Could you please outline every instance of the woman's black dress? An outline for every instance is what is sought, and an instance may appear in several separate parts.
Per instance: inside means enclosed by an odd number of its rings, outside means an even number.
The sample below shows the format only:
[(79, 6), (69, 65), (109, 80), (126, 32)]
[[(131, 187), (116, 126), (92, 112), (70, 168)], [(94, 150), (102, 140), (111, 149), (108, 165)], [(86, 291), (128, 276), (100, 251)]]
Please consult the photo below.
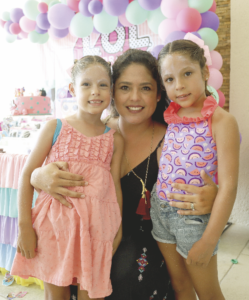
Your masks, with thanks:
[[(135, 213), (141, 197), (142, 187), (140, 180), (131, 172), (121, 178), (121, 184), (123, 196), (123, 239), (118, 249), (113, 258), (111, 274), (111, 279), (113, 287), (113, 293), (105, 300), (170, 300), (174, 299), (173, 292), (170, 283), (168, 274), (165, 263), (156, 243), (151, 234), (152, 224), (151, 220), (143, 220), (141, 216)], [(157, 148), (151, 155), (147, 180), (146, 187), (150, 192), (157, 179), (158, 172), (157, 155)], [(135, 173), (144, 180), (145, 176), (148, 158), (133, 169)]]

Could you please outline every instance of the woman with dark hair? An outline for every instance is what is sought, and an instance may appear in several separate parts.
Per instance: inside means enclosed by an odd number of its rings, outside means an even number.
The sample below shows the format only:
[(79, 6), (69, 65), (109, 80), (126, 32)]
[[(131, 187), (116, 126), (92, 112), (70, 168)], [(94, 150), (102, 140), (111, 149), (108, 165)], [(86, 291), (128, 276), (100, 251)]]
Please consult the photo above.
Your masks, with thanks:
[[(158, 172), (158, 159), (160, 158), (166, 127), (163, 117), (163, 113), (168, 104), (165, 93), (161, 91), (161, 81), (156, 59), (148, 52), (133, 49), (127, 51), (117, 59), (113, 66), (113, 89), (112, 112), (105, 122), (108, 126), (120, 132), (124, 138), (125, 148), (121, 169), (121, 184), (123, 196), (123, 239), (113, 259), (111, 278), (113, 287), (113, 294), (105, 299), (112, 300), (140, 300), (153, 299), (157, 300), (174, 299), (169, 277), (163, 258), (154, 239), (151, 235), (152, 225), (149, 214), (149, 193), (156, 181)], [(68, 173), (66, 163), (53, 163), (35, 170), (31, 180), (32, 184), (37, 190), (42, 189), (65, 205), (69, 206), (64, 197), (85, 197), (72, 189), (68, 189), (64, 187), (82, 186), (87, 185), (87, 179), (75, 174)], [(183, 201), (181, 202), (171, 202), (172, 206), (178, 207), (180, 215), (192, 214), (191, 206), (195, 208), (194, 215), (205, 214), (211, 211), (214, 199), (217, 193), (217, 187), (205, 173), (203, 176), (206, 186), (199, 188), (192, 186), (177, 184), (175, 188), (185, 190), (188, 194), (177, 194), (171, 195), (172, 199)]]

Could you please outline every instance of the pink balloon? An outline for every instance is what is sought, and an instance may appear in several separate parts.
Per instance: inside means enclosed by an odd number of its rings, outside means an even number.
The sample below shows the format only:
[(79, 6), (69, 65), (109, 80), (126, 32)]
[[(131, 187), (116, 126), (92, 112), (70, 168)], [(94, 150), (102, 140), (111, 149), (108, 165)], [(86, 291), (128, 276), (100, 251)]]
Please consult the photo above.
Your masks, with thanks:
[(20, 19), (19, 25), (20, 23), (20, 26), (23, 31), (28, 33), (35, 30), (36, 26), (36, 22), (27, 18), (28, 17), (24, 16)]
[(47, 13), (48, 9), (48, 7), (47, 3), (43, 2), (42, 2), (38, 4), (38, 10), (42, 13)]
[(210, 9), (208, 10), (211, 11), (215, 13), (216, 11), (216, 4), (215, 0), (214, 0), (212, 5)]
[(169, 34), (174, 31), (178, 31), (180, 30), (178, 26), (177, 25), (176, 20), (170, 19), (164, 19), (160, 24), (158, 28), (158, 34), (162, 41), (164, 42)]
[(23, 39), (29, 38), (28, 37), (28, 33), (27, 33), (23, 31), (21, 31), (18, 36), (22, 38)]
[(221, 107), (223, 107), (225, 103), (225, 97), (223, 93), (219, 90), (217, 90), (217, 92), (219, 96), (219, 104), (217, 104)]
[(164, 15), (168, 18), (175, 19), (180, 11), (185, 8), (188, 8), (188, 0), (162, 0), (161, 5), (161, 10)]
[(5, 21), (1, 19), (0, 20), (0, 24), (3, 29), (4, 27), (4, 26), (6, 22), (7, 21)]
[(212, 51), (210, 52), (212, 63), (211, 67), (216, 69), (219, 70), (220, 70), (223, 64), (223, 60), (221, 54), (219, 52), (215, 51)]
[(210, 69), (209, 67), (210, 76), (208, 81), (208, 85), (209, 85), (216, 89), (216, 90), (220, 89), (221, 85), (222, 87), (223, 81), (223, 77), (220, 71), (216, 69), (211, 67)]
[(76, 12), (79, 12), (79, 1), (75, 0), (67, 0), (67, 6), (71, 9)]
[(123, 14), (118, 17), (120, 22), (124, 27), (129, 27), (133, 25), (127, 20), (125, 13)]
[(10, 25), (9, 30), (12, 34), (16, 35), (20, 33), (22, 31), (18, 23), (14, 23)]
[(182, 31), (188, 32), (192, 32), (197, 31), (200, 27), (202, 22), (202, 18), (201, 15), (196, 9), (192, 8), (185, 8), (179, 12), (177, 16), (176, 21), (178, 28)]

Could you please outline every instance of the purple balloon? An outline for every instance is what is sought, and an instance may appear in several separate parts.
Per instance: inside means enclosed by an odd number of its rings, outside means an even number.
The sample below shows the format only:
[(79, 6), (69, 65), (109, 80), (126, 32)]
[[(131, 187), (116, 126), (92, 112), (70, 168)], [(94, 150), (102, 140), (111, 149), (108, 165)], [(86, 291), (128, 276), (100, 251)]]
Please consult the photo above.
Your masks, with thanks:
[(48, 20), (53, 27), (59, 29), (65, 29), (69, 27), (70, 25), (70, 23), (75, 14), (76, 13), (67, 6), (68, 5), (60, 4), (56, 4), (51, 7), (50, 8), (48, 12)]
[(36, 26), (35, 31), (40, 34), (48, 33), (47, 32), (47, 30), (44, 30), (37, 26), (37, 23)]
[(165, 45), (159, 45), (155, 46), (151, 51), (151, 53), (157, 60), (158, 58), (158, 56), (160, 52), (164, 46)]
[(98, 0), (92, 0), (88, 5), (88, 11), (93, 15), (95, 15), (101, 13), (103, 8), (103, 4)]
[(199, 38), (202, 39), (201, 35), (197, 32), (190, 32)]
[(123, 26), (119, 20), (118, 21), (117, 27), (123, 27)]
[(147, 10), (154, 10), (160, 7), (161, 3), (161, 0), (138, 0), (139, 3), (141, 7)]
[(103, 0), (103, 5), (106, 12), (111, 15), (115, 16), (119, 16), (125, 13), (126, 11), (126, 9), (129, 4), (129, 0)]
[(91, 17), (92, 15), (89, 10), (88, 8), (91, 0), (81, 0), (79, 3), (79, 11), (82, 15), (87, 17)]
[(172, 42), (176, 40), (180, 40), (183, 39), (186, 34), (186, 32), (180, 31), (174, 31), (170, 33), (167, 37), (164, 43), (164, 45), (165, 45)]
[(20, 19), (24, 16), (23, 10), (20, 8), (15, 8), (11, 10), (10, 13), (10, 19), (15, 23), (19, 23)]
[(5, 31), (11, 35), (13, 34), (9, 31), (9, 29), (10, 25), (14, 23), (10, 20), (6, 22), (4, 26)]
[(67, 36), (69, 32), (68, 28), (64, 29), (58, 29), (51, 26), (50, 30), (51, 34), (55, 36), (55, 37), (62, 38)]
[(202, 19), (202, 23), (201, 24), (200, 29), (203, 28), (207, 27), (213, 29), (215, 31), (217, 31), (219, 27), (219, 18), (215, 13), (211, 11), (207, 11), (207, 12), (201, 14)]
[(39, 28), (41, 28), (43, 30), (48, 30), (50, 28), (50, 24), (48, 20), (47, 13), (41, 13), (37, 16), (36, 21), (36, 22)]
[(93, 29), (92, 33), (96, 33), (99, 34), (99, 33), (94, 26)]

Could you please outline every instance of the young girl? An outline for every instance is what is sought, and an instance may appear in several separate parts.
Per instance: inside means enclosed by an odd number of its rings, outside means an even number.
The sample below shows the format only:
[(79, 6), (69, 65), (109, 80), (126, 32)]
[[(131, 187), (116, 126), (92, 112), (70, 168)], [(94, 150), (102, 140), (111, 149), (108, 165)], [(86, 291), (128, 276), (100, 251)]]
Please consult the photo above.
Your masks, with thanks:
[[(159, 65), (163, 82), (168, 96), (173, 101), (164, 113), (164, 117), (168, 125), (160, 161), (159, 172), (156, 189), (152, 196), (151, 207), (151, 216), (153, 223), (153, 228), (152, 232), (166, 261), (176, 299), (192, 300), (196, 299), (195, 290), (200, 300), (220, 300), (224, 299), (219, 285), (217, 273), (217, 243), (230, 215), (235, 200), (237, 187), (239, 158), (239, 135), (237, 123), (234, 117), (218, 106), (216, 101), (207, 90), (207, 83), (209, 72), (203, 50), (195, 43), (189, 40), (180, 40), (167, 44), (161, 51), (159, 57)], [(180, 184), (194, 184), (201, 187), (203, 183), (200, 174), (203, 169), (213, 177), (217, 171), (217, 160), (218, 162), (218, 173), (219, 189), (211, 215), (194, 216), (194, 204), (192, 204), (193, 215), (185, 216), (177, 214), (177, 209), (170, 206), (170, 201), (174, 200), (173, 192), (183, 192), (174, 188), (174, 182)]]
[[(84, 56), (74, 66), (72, 72), (72, 82), (69, 87), (72, 94), (77, 99), (78, 109), (77, 113), (65, 119), (49, 121), (42, 132), (36, 146), (29, 157), (22, 174), (19, 191), (19, 231), (17, 251), (11, 273), (26, 278), (30, 276), (39, 278), (44, 281), (45, 291), (45, 299), (52, 299), (69, 300), (70, 296), (69, 285), (75, 280), (78, 284), (78, 299), (102, 299), (111, 294), (112, 290), (110, 279), (110, 272), (112, 257), (121, 240), (121, 221), (122, 199), (120, 183), (120, 165), (123, 152), (123, 140), (120, 134), (105, 126), (100, 119), (103, 110), (109, 105), (111, 97), (111, 71), (107, 62), (99, 56)], [(71, 188), (82, 193), (82, 199), (72, 198), (66, 198), (71, 204), (71, 210), (64, 206), (43, 191), (39, 195), (34, 208), (31, 211), (33, 189), (30, 183), (30, 175), (35, 168), (40, 167), (47, 156), (46, 164), (57, 161), (67, 161), (69, 166), (69, 171), (83, 176), (88, 186)]]

